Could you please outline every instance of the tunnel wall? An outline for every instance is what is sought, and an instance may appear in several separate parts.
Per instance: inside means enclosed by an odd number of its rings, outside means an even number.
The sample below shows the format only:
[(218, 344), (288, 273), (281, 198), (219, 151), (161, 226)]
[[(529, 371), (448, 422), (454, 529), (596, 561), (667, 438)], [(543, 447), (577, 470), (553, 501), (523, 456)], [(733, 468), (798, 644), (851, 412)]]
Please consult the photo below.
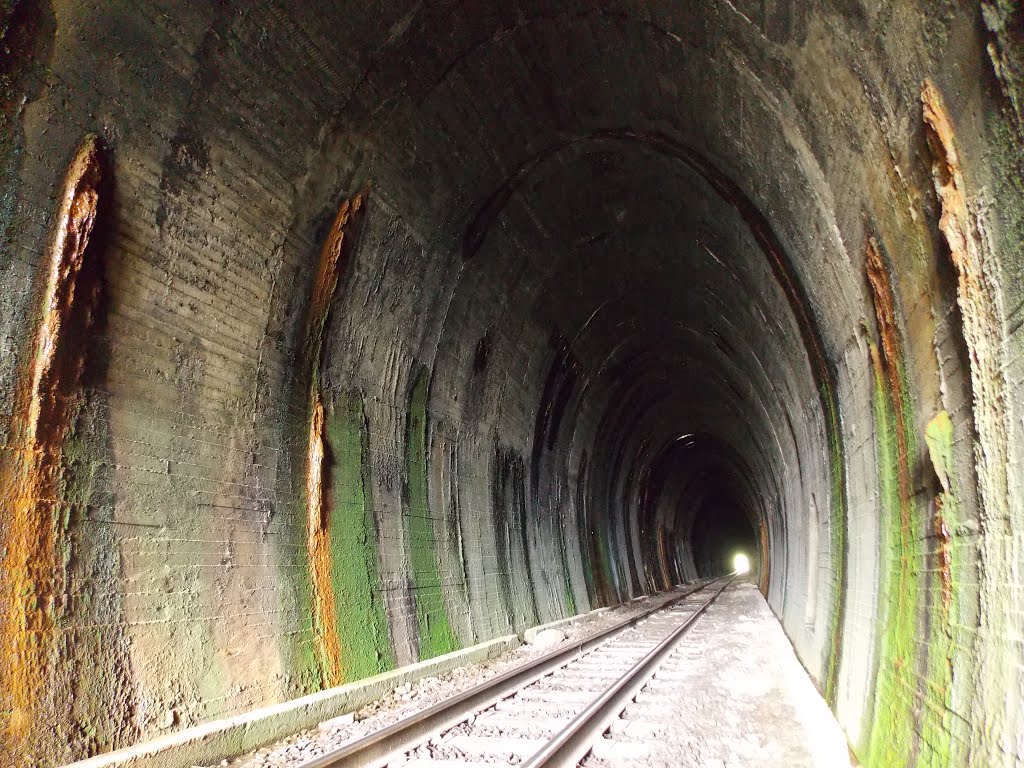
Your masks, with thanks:
[(704, 492), (698, 465), (671, 445), (691, 434), (735, 487), (758, 539), (762, 589), (865, 765), (1019, 765), (1024, 746), (1020, 637), (1021, 323), (1021, 19), (1013, 3), (729, 3), (512, 5), (486, 9), (389, 3), (373, 10), (312, 3), (13, 2), (0, 10), (6, 60), (0, 75), (0, 276), (0, 403), (3, 407), (0, 657), (17, 659), (0, 680), (1, 757), (11, 765), (55, 765), (310, 692), (599, 605), (613, 604), (698, 575), (691, 528)]

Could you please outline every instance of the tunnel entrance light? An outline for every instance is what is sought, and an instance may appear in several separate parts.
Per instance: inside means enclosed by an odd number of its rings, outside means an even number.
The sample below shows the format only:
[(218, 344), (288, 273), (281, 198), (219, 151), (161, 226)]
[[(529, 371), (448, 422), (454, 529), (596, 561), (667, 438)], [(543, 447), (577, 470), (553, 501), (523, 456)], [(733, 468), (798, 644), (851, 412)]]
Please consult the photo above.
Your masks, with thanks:
[(734, 569), (737, 575), (744, 575), (750, 571), (750, 562), (748, 557), (742, 553), (737, 553), (734, 557)]

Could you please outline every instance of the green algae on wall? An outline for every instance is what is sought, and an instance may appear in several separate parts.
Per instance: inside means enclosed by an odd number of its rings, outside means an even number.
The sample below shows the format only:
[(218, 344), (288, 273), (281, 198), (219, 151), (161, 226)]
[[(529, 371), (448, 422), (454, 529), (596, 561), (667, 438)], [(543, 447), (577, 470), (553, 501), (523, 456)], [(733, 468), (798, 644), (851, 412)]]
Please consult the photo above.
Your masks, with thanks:
[(881, 342), (879, 347), (869, 344), (874, 383), (873, 403), (876, 431), (883, 557), (880, 578), (882, 617), (879, 627), (879, 664), (873, 710), (865, 716), (871, 723), (868, 745), (864, 745), (869, 766), (914, 765), (921, 767), (952, 764), (954, 718), (952, 712), (954, 650), (956, 645), (956, 611), (953, 589), (959, 578), (951, 543), (950, 528), (958, 516), (952, 485), (953, 426), (946, 411), (941, 412), (927, 426), (924, 438), (942, 491), (925, 510), (926, 502), (916, 494), (912, 474), (918, 454), (913, 404), (903, 350), (903, 338), (897, 325), (896, 298), (890, 283), (890, 271), (874, 238), (869, 239), (867, 264)]
[[(905, 397), (901, 400), (905, 413), (898, 418), (896, 399), (890, 389), (879, 350), (870, 344), (874, 380), (873, 406), (876, 425), (876, 442), (883, 552), (879, 590), (884, 604), (881, 624), (878, 679), (865, 764), (874, 768), (913, 764), (916, 747), (915, 725), (920, 682), (917, 659), (920, 643), (918, 635), (922, 603), (920, 576), (924, 559), (920, 516), (908, 496), (901, 477), (907, 470), (908, 457), (915, 455), (913, 435), (908, 429), (900, 436), (901, 424), (907, 424), (911, 415)], [(895, 374), (903, 382), (903, 371)], [(899, 364), (886, 360), (887, 365)]]
[(925, 440), (932, 465), (942, 489), (934, 501), (933, 534), (936, 543), (931, 570), (938, 582), (929, 589), (929, 595), (937, 595), (938, 599), (932, 598), (928, 616), (928, 647), (927, 670), (930, 694), (922, 711), (921, 734), (921, 751), (918, 761), (919, 768), (935, 765), (954, 765), (965, 761), (965, 756), (960, 755), (954, 760), (955, 741), (953, 737), (954, 723), (950, 714), (953, 704), (953, 676), (955, 651), (958, 644), (960, 622), (956, 589), (962, 582), (963, 567), (957, 549), (951, 545), (951, 532), (955, 529), (960, 518), (953, 474), (953, 425), (947, 412), (942, 410), (928, 424), (925, 431)]
[(327, 492), (331, 509), (327, 525), (330, 555), (330, 574), (335, 602), (336, 629), (347, 681), (356, 680), (392, 669), (395, 664), (381, 595), (377, 561), (377, 541), (368, 473), (368, 437), (361, 396), (337, 396), (325, 420), (326, 441), (329, 452), (329, 474)]
[[(278, 551), (275, 556), (275, 565), (286, 573), (293, 572), (302, 576), (293, 580), (292, 587), (295, 591), (294, 613), (300, 618), (297, 629), (298, 641), (293, 641), (286, 633), (280, 637), (278, 645), (284, 668), (289, 671), (287, 683), (289, 692), (296, 695), (310, 694), (323, 688), (320, 664), (318, 659), (316, 633), (314, 625), (314, 601), (312, 580), (309, 574), (310, 566), (308, 557), (301, 557), (298, 551)], [(305, 555), (305, 550), (300, 554)]]
[[(285, 684), (288, 696), (300, 696), (323, 690), (323, 677), (319, 659), (315, 612), (315, 598), (308, 547), (298, 548), (289, 543), (273, 548), (274, 567), (281, 573), (290, 574), (289, 585), (293, 597), (288, 606), (292, 631), (283, 633), (278, 637), (278, 649), (286, 675)], [(296, 419), (282, 425), (278, 440), (303, 447), (308, 439), (308, 416), (304, 419)], [(303, 460), (293, 464), (290, 481), (301, 488), (306, 482), (307, 468)], [(294, 512), (301, 526), (303, 517), (308, 518), (308, 509), (305, 504), (299, 504)]]
[(330, 524), (330, 506), (323, 486), (329, 479), (326, 456), (329, 447), (325, 438), (323, 397), (320, 381), (320, 369), (323, 343), (330, 312), (338, 282), (343, 256), (351, 246), (350, 231), (364, 208), (365, 192), (342, 202), (321, 248), (314, 272), (307, 310), (303, 357), (308, 366), (309, 379), (308, 402), (309, 428), (306, 459), (305, 496), (307, 511), (307, 533), (308, 573), (310, 577), (313, 637), (321, 676), (320, 686), (340, 685), (346, 676), (338, 637), (341, 633), (335, 611), (338, 600), (333, 587)]
[(459, 446), (457, 440), (437, 429), (436, 423), (431, 431), (431, 446), (428, 461), (429, 476), (428, 487), (433, 506), (443, 518), (443, 528), (445, 532), (445, 548), (437, 550), (442, 563), (441, 570), (449, 575), (450, 616), (452, 627), (460, 646), (464, 647), (476, 643), (478, 639), (473, 624), (466, 550), (466, 540), (463, 534), (459, 476)]
[(420, 372), (412, 391), (407, 419), (406, 518), (408, 528), (410, 559), (419, 631), (419, 660), (431, 658), (456, 650), (459, 645), (449, 619), (442, 589), (439, 560), (435, 548), (436, 535), (428, 499), (427, 474), (427, 412), (428, 379), (425, 372)]

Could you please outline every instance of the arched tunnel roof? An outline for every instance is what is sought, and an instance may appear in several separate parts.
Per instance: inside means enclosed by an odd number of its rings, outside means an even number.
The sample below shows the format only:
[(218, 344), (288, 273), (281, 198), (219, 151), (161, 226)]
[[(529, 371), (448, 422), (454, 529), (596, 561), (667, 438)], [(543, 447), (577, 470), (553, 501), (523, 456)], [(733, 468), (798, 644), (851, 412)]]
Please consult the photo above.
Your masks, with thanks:
[(341, 683), (719, 571), (733, 545), (751, 555), (759, 585), (865, 765), (1012, 765), (1024, 728), (1019, 660), (1010, 641), (1024, 629), (1014, 602), (1021, 562), (1020, 454), (1022, 167), (1020, 10), (1008, 2), (717, 2), (297, 3), (278, 0), (209, 4), (21, 2), (0, 13), (6, 60), (0, 88), (0, 243), (0, 403), (3, 411), (0, 654), (22, 660), (0, 688), (0, 721), (11, 760), (56, 765)]

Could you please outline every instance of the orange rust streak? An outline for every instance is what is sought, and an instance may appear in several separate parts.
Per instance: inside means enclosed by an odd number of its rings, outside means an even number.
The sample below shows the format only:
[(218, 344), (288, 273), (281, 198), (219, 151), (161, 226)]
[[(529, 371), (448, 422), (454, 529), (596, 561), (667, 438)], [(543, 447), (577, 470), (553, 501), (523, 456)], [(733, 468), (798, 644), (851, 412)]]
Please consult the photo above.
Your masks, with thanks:
[(365, 196), (364, 192), (342, 203), (322, 246), (314, 275), (307, 320), (306, 357), (310, 372), (310, 430), (308, 447), (306, 496), (308, 512), (307, 545), (313, 591), (313, 623), (323, 665), (322, 672), (324, 686), (338, 685), (344, 681), (345, 671), (338, 635), (336, 603), (331, 572), (331, 556), (329, 526), (329, 510), (323, 495), (325, 456), (323, 407), (319, 385), (319, 373), (325, 325), (338, 283), (339, 267), (349, 227), (363, 207)]
[(905, 535), (909, 535), (910, 520), (907, 505), (912, 495), (907, 426), (905, 422), (905, 397), (903, 381), (900, 376), (901, 346), (896, 320), (895, 301), (888, 270), (883, 260), (877, 243), (874, 238), (868, 238), (866, 270), (872, 294), (880, 337), (882, 358), (877, 361), (884, 374), (892, 401), (896, 423), (898, 478), (901, 503), (901, 526)]
[[(971, 209), (955, 140), (954, 127), (939, 89), (929, 80), (924, 80), (921, 97), (927, 141), (932, 158), (933, 183), (941, 206), (939, 228), (947, 243), (958, 276), (957, 301), (961, 311), (962, 330), (969, 354), (974, 423), (976, 431), (974, 450), (983, 529), (994, 530), (1009, 519), (1010, 493), (1007, 469), (1009, 438), (1007, 392), (1002, 344), (1001, 299), (998, 283), (989, 272), (991, 254), (983, 237), (981, 222)], [(1003, 577), (1000, 567), (1003, 557), (1000, 546), (988, 535), (982, 538), (982, 596), (999, 594), (998, 585)], [(951, 566), (949, 550), (949, 533), (939, 506), (935, 522), (944, 601), (947, 611), (952, 600)], [(989, 655), (984, 663), (998, 676), (1003, 661), (996, 655)], [(998, 610), (983, 597), (982, 616), (989, 610)]]
[(948, 616), (952, 603), (952, 563), (950, 551), (950, 544), (951, 536), (942, 514), (944, 496), (940, 495), (935, 498), (935, 513), (933, 523), (935, 536), (938, 542), (936, 553), (941, 582), (943, 604)]
[(365, 191), (342, 203), (322, 246), (313, 283), (309, 308), (307, 335), (307, 351), (311, 364), (318, 365), (323, 341), (323, 331), (330, 306), (337, 286), (339, 271), (339, 264), (344, 247), (347, 229), (364, 206)]
[(1005, 519), (1008, 514), (1008, 480), (1006, 471), (1008, 450), (1006, 386), (1000, 342), (1001, 314), (998, 286), (986, 271), (986, 249), (978, 231), (978, 222), (971, 212), (965, 191), (966, 187), (955, 143), (953, 126), (940, 93), (933, 83), (925, 80), (921, 95), (927, 140), (933, 159), (933, 181), (941, 206), (939, 226), (947, 242), (958, 277), (957, 298), (963, 320), (963, 331), (968, 347), (977, 432), (976, 459), (983, 499), (982, 510), (986, 517)]
[(672, 587), (672, 581), (669, 576), (665, 538), (664, 531), (664, 526), (659, 525), (658, 530), (659, 553), (660, 559), (660, 566), (663, 583), (663, 588), (667, 590)]
[(307, 482), (307, 497), (309, 513), (308, 528), (308, 547), (313, 585), (316, 633), (321, 655), (325, 662), (324, 681), (327, 686), (339, 685), (344, 679), (344, 669), (337, 637), (337, 627), (335, 599), (331, 574), (331, 564), (329, 534), (323, 501), (323, 474), (325, 455), (323, 436), (323, 407), (318, 395), (314, 395), (313, 409), (310, 429)]
[[(64, 574), (58, 567), (58, 540), (62, 533), (54, 500), (58, 498), (63, 444), (69, 428), (68, 397), (77, 389), (84, 363), (85, 349), (69, 349), (62, 342), (62, 327), (70, 319), (75, 302), (76, 284), (95, 219), (102, 169), (100, 142), (94, 135), (85, 138), (66, 174), (53, 241), (46, 262), (47, 270), (41, 305), (41, 321), (32, 342), (30, 367), (17, 386), (12, 424), (12, 449), (0, 465), (0, 486), (3, 494), (2, 539), (6, 548), (0, 584), (0, 655), (7, 670), (0, 684), (0, 709), (10, 713), (5, 736), (0, 741), (12, 765), (32, 730), (46, 689), (53, 651), (51, 633), (63, 609)], [(80, 321), (87, 323), (91, 318), (88, 312)]]

